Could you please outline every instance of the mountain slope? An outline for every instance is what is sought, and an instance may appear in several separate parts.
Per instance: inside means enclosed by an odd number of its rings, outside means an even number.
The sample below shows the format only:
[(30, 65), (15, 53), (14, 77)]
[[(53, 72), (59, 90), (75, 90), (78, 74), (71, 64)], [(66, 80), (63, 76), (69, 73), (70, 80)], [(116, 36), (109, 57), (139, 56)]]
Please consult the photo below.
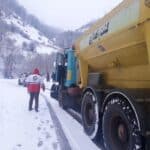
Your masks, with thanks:
[(15, 46), (16, 46), (25, 51), (28, 51), (42, 53), (46, 53), (50, 54), (50, 53), (59, 49), (57, 46), (55, 46), (53, 42), (46, 37), (39, 31), (30, 25), (25, 23), (24, 22), (17, 14), (13, 13), (9, 15), (6, 15), (4, 11), (1, 11), (1, 22), (3, 22), (3, 26), (7, 26), (8, 27), (5, 33), (5, 37), (6, 36), (14, 41)]

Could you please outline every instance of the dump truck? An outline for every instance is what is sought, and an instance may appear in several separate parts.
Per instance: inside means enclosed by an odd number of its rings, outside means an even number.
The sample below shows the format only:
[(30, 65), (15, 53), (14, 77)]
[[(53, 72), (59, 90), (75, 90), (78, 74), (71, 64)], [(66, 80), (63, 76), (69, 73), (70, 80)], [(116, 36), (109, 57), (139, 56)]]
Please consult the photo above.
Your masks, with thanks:
[(74, 109), (80, 113), (82, 117), (82, 123), (84, 131), (92, 140), (97, 139), (102, 139), (106, 150), (150, 150), (150, 0), (124, 0), (115, 8), (94, 24), (77, 39), (72, 47), (57, 55), (54, 80), (58, 84), (54, 84), (51, 91), (51, 95), (58, 100), (61, 107), (65, 109), (70, 108)]

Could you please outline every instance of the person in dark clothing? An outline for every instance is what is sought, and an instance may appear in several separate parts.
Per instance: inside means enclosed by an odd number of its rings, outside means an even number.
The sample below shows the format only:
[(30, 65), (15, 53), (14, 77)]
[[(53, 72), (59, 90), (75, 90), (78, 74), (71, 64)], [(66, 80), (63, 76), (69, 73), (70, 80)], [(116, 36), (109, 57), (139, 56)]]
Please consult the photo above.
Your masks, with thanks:
[(35, 111), (38, 112), (39, 102), (39, 98), (40, 88), (42, 88), (44, 92), (45, 88), (45, 86), (41, 76), (40, 75), (39, 71), (36, 67), (36, 69), (34, 69), (33, 74), (29, 75), (26, 80), (28, 92), (30, 93), (29, 107), (29, 111), (33, 110), (32, 109), (33, 101), (35, 98)]
[(30, 97), (29, 106), (29, 111), (33, 110), (32, 109), (33, 101), (35, 98), (35, 111), (39, 112), (38, 111), (39, 99), (39, 93), (30, 93)]

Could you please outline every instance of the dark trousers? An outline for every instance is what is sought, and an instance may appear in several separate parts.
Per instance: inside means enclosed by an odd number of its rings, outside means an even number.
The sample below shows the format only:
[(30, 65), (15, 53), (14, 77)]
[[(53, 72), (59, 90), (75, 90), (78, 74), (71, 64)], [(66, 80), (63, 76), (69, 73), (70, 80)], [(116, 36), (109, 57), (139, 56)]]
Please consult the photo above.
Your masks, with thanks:
[(38, 111), (39, 99), (39, 92), (35, 92), (37, 93), (30, 93), (29, 107), (29, 110), (32, 110), (33, 101), (35, 98), (35, 110)]

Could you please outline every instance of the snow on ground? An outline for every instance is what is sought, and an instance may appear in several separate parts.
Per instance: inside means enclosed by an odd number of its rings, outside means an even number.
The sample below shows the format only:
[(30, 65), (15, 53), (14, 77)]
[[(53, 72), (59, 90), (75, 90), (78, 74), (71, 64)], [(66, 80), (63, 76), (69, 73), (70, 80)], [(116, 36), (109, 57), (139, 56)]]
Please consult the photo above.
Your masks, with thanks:
[(31, 26), (27, 24), (24, 24), (22, 19), (14, 13), (13, 14), (9, 16), (4, 19), (7, 24), (11, 24), (17, 26), (18, 28), (29, 36), (31, 40), (38, 41), (36, 42), (47, 44), (45, 45), (49, 45), (53, 43), (50, 41), (45, 37), (41, 35), (40, 34), (38, 30)]
[[(45, 36), (39, 31), (35, 28), (28, 24), (25, 24), (21, 18), (14, 13), (8, 16), (6, 16), (4, 12), (2, 13), (4, 13), (2, 18), (8, 25), (12, 25), (18, 28), (22, 33), (17, 33), (9, 32), (8, 37), (14, 40), (15, 40), (15, 45), (21, 48), (22, 48), (23, 44), (24, 43), (28, 44), (32, 43), (32, 42), (37, 44), (36, 47), (36, 51), (39, 53), (49, 54), (58, 50), (60, 50), (60, 48), (54, 45), (53, 41), (52, 41)], [(22, 35), (23, 33), (24, 35), (24, 36)]]
[(30, 40), (29, 40), (25, 38), (19, 34), (15, 33), (17, 34), (13, 33), (15, 34), (10, 34), (9, 32), (10, 36), (9, 37), (14, 40), (15, 40), (15, 44), (16, 46), (20, 46), (21, 47), (23, 42), (30, 43)]
[[(1, 118), (0, 125), (0, 149), (5, 150), (70, 150), (70, 148), (61, 147), (63, 141), (67, 143), (64, 139), (60, 140), (60, 138), (57, 134), (60, 130), (56, 124), (60, 124), (61, 128), (62, 128), (64, 133), (65, 133), (65, 137), (61, 136), (67, 139), (72, 150), (100, 150), (85, 134), (81, 125), (71, 116), (66, 112), (59, 107), (57, 101), (49, 97), (49, 91), (41, 92), (39, 100), (39, 111), (37, 114), (34, 110), (29, 113), (28, 108), (29, 96), (25, 87), (20, 86), (17, 84), (17, 80), (12, 80), (0, 79), (0, 98), (1, 96), (0, 103), (0, 120)], [(47, 107), (44, 97), (46, 98), (48, 102), (51, 106), (51, 110)], [(49, 113), (53, 110), (56, 116)], [(48, 89), (51, 83), (47, 83)], [(58, 121), (54, 121), (54, 117), (58, 119)]]
[(17, 80), (6, 80), (0, 79), (0, 92), (1, 90), (0, 97), (1, 97), (0, 102), (0, 120), (1, 118), (0, 125), (0, 149), (3, 150), (56, 150), (60, 150), (60, 148), (58, 140), (56, 134), (54, 125), (50, 117), (50, 115), (45, 102), (43, 98), (40, 95), (40, 105), (39, 103), (40, 109), (39, 107), (40, 112), (36, 113), (34, 110), (30, 112), (28, 110), (28, 102), (29, 96), (25, 88), (17, 85)]
[[(61, 108), (59, 106), (57, 101), (49, 96), (50, 94), (48, 90), (43, 94), (47, 95), (47, 97), (55, 112), (62, 125), (62, 127), (71, 145), (73, 149), (74, 150), (100, 150), (100, 148), (99, 148), (90, 140), (88, 136), (84, 133), (83, 128), (74, 118), (67, 113)], [(46, 86), (49, 90), (51, 86), (51, 83), (46, 83)]]
[(42, 46), (38, 46), (36, 49), (36, 51), (40, 54), (51, 54), (52, 52), (56, 52), (58, 51), (54, 48), (45, 46), (40, 45)]

